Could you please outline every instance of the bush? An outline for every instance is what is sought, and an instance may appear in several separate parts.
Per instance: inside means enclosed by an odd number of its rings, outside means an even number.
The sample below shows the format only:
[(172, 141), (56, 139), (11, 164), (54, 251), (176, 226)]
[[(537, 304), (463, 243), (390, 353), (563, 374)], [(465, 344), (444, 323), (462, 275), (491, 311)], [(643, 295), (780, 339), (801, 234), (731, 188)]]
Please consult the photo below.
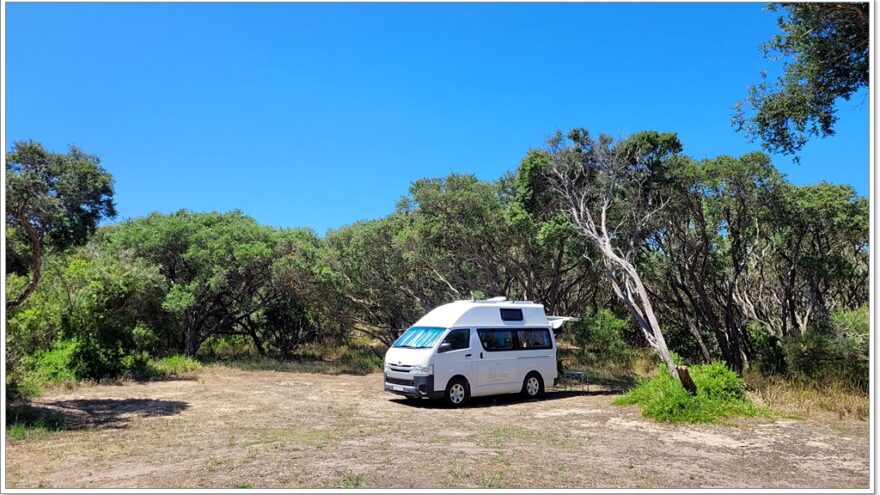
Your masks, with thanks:
[(362, 347), (347, 347), (336, 361), (340, 368), (347, 372), (359, 374), (365, 374), (381, 370), (383, 366), (383, 359), (378, 356), (371, 349)]
[(753, 351), (753, 362), (761, 373), (767, 375), (784, 375), (787, 371), (787, 365), (785, 353), (782, 342), (778, 337), (772, 334), (756, 323), (750, 323), (747, 328)]
[(804, 335), (791, 335), (781, 339), (754, 323), (749, 325), (748, 330), (753, 352), (752, 363), (762, 375), (778, 375), (815, 389), (821, 389), (827, 386), (847, 388), (867, 392), (869, 383), (869, 340), (870, 326), (867, 306), (851, 310), (837, 310), (830, 314), (827, 322), (808, 329)]
[(620, 359), (628, 348), (624, 339), (624, 333), (630, 325), (629, 321), (619, 317), (609, 309), (601, 308), (592, 315), (585, 315), (578, 322), (574, 323), (572, 333), (576, 345), (580, 348), (579, 357), (583, 360), (597, 362), (611, 361)]
[(14, 374), (7, 374), (6, 393), (6, 400), (7, 404), (24, 400), (40, 395), (42, 390), (40, 383), (32, 374), (22, 372), (16, 369)]
[(56, 385), (72, 385), (79, 380), (75, 358), (79, 345), (78, 341), (61, 339), (55, 342), (51, 349), (44, 351), (39, 351), (28, 363), (26, 367), (26, 376), (35, 379), (38, 383)]
[(869, 362), (859, 347), (854, 347), (852, 342), (813, 332), (809, 332), (802, 336), (788, 338), (783, 346), (788, 367), (788, 376), (797, 381), (816, 384), (831, 383), (839, 383), (867, 392), (869, 383)]
[(242, 335), (215, 335), (208, 338), (200, 347), (198, 353), (199, 358), (209, 360), (217, 360), (232, 359), (246, 357), (254, 357), (258, 355), (252, 339)]
[(788, 367), (788, 376), (797, 381), (818, 386), (830, 384), (852, 388), (867, 392), (869, 385), (869, 336), (870, 328), (868, 307), (861, 307), (854, 310), (836, 310), (829, 317), (828, 324), (818, 328), (811, 328), (805, 335), (790, 337), (784, 342), (784, 352)]
[(644, 416), (665, 422), (686, 422), (691, 423), (714, 422), (720, 419), (735, 416), (754, 416), (758, 411), (746, 395), (741, 379), (721, 362), (714, 362), (709, 364), (692, 366), (689, 373), (697, 387), (697, 395), (691, 395), (682, 386), (677, 378), (673, 377), (665, 367), (661, 368), (659, 376), (641, 382), (626, 394), (613, 402), (617, 405), (639, 405)]
[(84, 351), (81, 341), (61, 339), (49, 351), (41, 351), (28, 362), (25, 372), (7, 385), (7, 393), (13, 393), (12, 397), (25, 398), (39, 394), (40, 389), (45, 385), (60, 386), (71, 386), (84, 379), (107, 378), (132, 378), (141, 380), (186, 374), (200, 369), (201, 365), (193, 359), (182, 356), (172, 356), (156, 360), (152, 359), (144, 352), (125, 355), (116, 362), (102, 364), (104, 370), (113, 369), (114, 373), (103, 377), (96, 377), (93, 368), (101, 349)]
[(163, 358), (152, 362), (152, 366), (163, 376), (168, 376), (181, 375), (194, 372), (201, 369), (201, 364), (197, 361), (189, 357), (178, 355)]

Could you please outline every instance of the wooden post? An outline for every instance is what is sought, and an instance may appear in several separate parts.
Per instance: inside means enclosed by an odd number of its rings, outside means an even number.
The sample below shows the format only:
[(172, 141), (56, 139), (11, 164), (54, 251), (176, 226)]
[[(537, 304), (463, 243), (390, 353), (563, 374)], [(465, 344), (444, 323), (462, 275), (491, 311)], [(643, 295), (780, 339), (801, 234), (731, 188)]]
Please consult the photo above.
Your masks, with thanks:
[(685, 366), (675, 366), (680, 380), (684, 388), (692, 395), (697, 395), (697, 388), (690, 376), (688, 368)]

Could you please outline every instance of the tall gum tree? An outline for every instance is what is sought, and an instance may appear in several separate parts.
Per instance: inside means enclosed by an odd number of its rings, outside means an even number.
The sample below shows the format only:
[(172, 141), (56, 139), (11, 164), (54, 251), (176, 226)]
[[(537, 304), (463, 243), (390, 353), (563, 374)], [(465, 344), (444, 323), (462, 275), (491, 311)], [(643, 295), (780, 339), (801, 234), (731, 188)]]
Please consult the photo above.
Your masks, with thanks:
[(566, 138), (559, 133), (550, 140), (550, 173), (552, 185), (569, 214), (576, 231), (596, 247), (600, 254), (605, 276), (614, 293), (635, 320), (647, 342), (663, 361), (672, 375), (676, 376), (677, 370), (659, 323), (648, 291), (637, 268), (642, 243), (656, 215), (665, 205), (662, 184), (665, 180), (665, 163), (681, 152), (682, 146), (675, 135), (653, 132), (643, 132), (616, 142), (604, 134), (594, 140), (585, 129), (574, 129)]

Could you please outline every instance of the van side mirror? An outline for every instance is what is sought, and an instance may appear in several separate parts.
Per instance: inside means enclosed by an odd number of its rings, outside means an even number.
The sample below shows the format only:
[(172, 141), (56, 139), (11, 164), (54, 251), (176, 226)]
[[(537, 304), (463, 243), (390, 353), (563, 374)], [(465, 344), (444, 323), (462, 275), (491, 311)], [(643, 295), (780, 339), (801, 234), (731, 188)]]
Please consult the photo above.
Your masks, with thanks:
[(452, 349), (452, 344), (449, 342), (442, 342), (438, 348), (438, 353), (444, 353)]

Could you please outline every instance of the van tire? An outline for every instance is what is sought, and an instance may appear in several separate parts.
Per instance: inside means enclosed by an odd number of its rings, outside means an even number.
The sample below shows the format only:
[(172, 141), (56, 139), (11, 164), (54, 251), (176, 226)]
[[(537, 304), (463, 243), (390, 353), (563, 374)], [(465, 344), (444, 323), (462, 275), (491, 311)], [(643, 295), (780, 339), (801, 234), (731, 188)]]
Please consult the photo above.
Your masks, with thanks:
[(521, 393), (525, 398), (536, 399), (540, 397), (544, 394), (544, 383), (542, 377), (538, 372), (532, 371), (525, 376)]
[(457, 377), (450, 380), (448, 383), (444, 393), (444, 400), (447, 405), (451, 407), (460, 407), (468, 401), (469, 397), (469, 388), (466, 380), (460, 377)]

